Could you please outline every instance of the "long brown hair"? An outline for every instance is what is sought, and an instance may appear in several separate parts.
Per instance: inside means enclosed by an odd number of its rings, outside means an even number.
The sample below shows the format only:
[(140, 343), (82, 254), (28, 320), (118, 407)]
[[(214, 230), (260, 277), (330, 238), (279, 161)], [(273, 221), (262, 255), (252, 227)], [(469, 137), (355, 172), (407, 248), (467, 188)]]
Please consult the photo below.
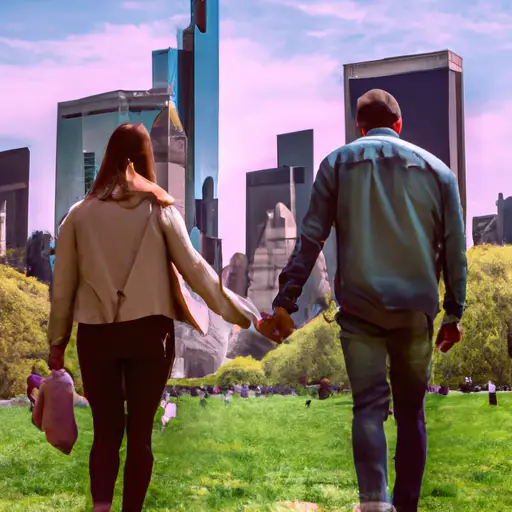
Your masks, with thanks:
[(117, 127), (110, 137), (100, 169), (86, 198), (94, 197), (104, 200), (111, 198), (116, 185), (121, 188), (123, 197), (127, 191), (126, 170), (131, 163), (138, 174), (152, 183), (156, 183), (156, 177), (153, 153), (150, 135), (142, 123), (126, 123)]

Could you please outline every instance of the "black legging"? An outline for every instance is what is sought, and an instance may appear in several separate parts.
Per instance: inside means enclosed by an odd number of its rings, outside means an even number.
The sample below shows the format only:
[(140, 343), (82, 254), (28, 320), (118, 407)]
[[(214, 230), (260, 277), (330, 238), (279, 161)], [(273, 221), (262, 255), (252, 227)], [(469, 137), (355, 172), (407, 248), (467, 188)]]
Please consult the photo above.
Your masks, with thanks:
[[(172, 320), (162, 316), (152, 316), (133, 321), (99, 325), (79, 324), (77, 338), (78, 352), (85, 394), (92, 410), (94, 429), (94, 439), (90, 456), (90, 469), (91, 491), (94, 504), (112, 503), (120, 462), (119, 453), (126, 426), (127, 434), (127, 454), (124, 473), (123, 512), (141, 512), (152, 474), (153, 458), (151, 443), (154, 418), (174, 360), (174, 332)], [(126, 398), (128, 410), (128, 426), (125, 419), (122, 377), (123, 370), (126, 378)]]

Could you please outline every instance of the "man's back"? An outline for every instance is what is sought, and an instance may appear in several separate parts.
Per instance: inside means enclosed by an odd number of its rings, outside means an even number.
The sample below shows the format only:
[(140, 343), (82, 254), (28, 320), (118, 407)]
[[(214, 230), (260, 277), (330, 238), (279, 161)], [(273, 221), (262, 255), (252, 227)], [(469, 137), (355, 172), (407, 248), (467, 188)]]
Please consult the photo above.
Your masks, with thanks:
[(296, 301), (333, 224), (336, 228), (338, 269), (335, 284), (335, 294), (343, 312), (384, 328), (400, 327), (411, 312), (425, 314), (432, 320), (439, 311), (438, 282), (442, 271), (446, 289), (443, 307), (448, 315), (460, 319), (464, 308), (466, 280), (466, 266), (464, 225), (456, 178), (447, 166), (425, 150), (403, 141), (389, 127), (370, 130), (368, 135), (331, 153), (321, 164), (314, 183), (309, 210), (303, 221), (299, 245), (279, 278), (280, 290), (273, 307), (281, 307), (292, 313), (295, 309)]
[(336, 219), (339, 232), (339, 280), (338, 298), (348, 311), (364, 318), (370, 314), (373, 319), (378, 312), (399, 310), (422, 311), (432, 317), (438, 312), (438, 280), (441, 269), (440, 248), (443, 239), (444, 207), (443, 202), (444, 188), (454, 178), (451, 170), (437, 158), (421, 148), (400, 140), (391, 130), (380, 129), (339, 149), (328, 157), (338, 174), (338, 209)]

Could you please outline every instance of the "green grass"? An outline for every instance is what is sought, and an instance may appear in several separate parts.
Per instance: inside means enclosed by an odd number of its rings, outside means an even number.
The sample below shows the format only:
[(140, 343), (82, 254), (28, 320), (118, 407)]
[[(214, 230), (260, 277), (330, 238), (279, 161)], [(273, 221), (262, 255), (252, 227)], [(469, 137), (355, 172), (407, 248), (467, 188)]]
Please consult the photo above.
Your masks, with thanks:
[[(146, 511), (220, 512), (225, 511), (271, 511), (279, 501), (306, 501), (318, 503), (324, 511), (350, 511), (357, 500), (356, 482), (352, 464), (350, 437), (351, 421), (351, 400), (347, 396), (320, 402), (315, 400), (309, 409), (304, 406), (304, 398), (276, 397), (256, 399), (234, 399), (228, 408), (217, 397), (210, 398), (206, 410), (200, 408), (198, 399), (184, 398), (178, 404), (178, 418), (160, 435), (155, 422), (154, 448), (156, 463), (151, 487), (146, 502)], [(420, 511), (459, 512), (493, 512), (497, 510), (512, 510), (512, 413), (512, 393), (499, 394), (499, 408), (488, 408), (486, 394), (471, 395), (429, 396), (427, 403), (427, 427), (429, 431), (429, 458)], [(0, 511), (18, 512), (73, 511), (91, 510), (88, 489), (88, 453), (92, 439), (90, 410), (76, 409), (81, 436), (71, 456), (66, 457), (47, 444), (43, 435), (32, 426), (27, 409), (1, 408), (0, 413)], [(391, 447), (395, 441), (395, 426), (392, 420), (385, 423)], [(119, 485), (115, 505), (120, 503)], [(390, 468), (392, 473), (393, 461), (390, 455)]]

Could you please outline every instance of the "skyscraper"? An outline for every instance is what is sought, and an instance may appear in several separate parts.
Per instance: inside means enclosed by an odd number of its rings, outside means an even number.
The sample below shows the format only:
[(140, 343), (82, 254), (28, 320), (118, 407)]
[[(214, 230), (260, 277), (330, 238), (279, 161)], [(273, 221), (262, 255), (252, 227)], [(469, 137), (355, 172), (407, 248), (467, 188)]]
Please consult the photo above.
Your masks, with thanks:
[(303, 219), (308, 209), (314, 174), (313, 168), (314, 164), (314, 131), (312, 129), (277, 135), (277, 162), (278, 167), (299, 167), (304, 169), (304, 182), (295, 187), (295, 221), (298, 229), (300, 229)]
[[(181, 166), (184, 181), (184, 149), (180, 158), (179, 148), (173, 152), (169, 151), (168, 134), (176, 134), (178, 147), (182, 136), (179, 125), (172, 117), (173, 109), (166, 89), (154, 91), (114, 91), (58, 104), (56, 178), (55, 213), (55, 233), (62, 219), (74, 203), (82, 199), (88, 192), (100, 167), (109, 138), (114, 130), (122, 123), (131, 122), (142, 122), (151, 134), (155, 152), (157, 181), (165, 190), (172, 186), (172, 194), (176, 199), (176, 205), (180, 210), (184, 211), (184, 183), (180, 190), (174, 177), (177, 170), (171, 166)], [(167, 160), (165, 167), (158, 164), (161, 159)]]
[(498, 233), (501, 240), (503, 244), (512, 244), (512, 196), (505, 198), (501, 192), (496, 203), (498, 216)]
[[(194, 196), (197, 201), (203, 201), (203, 186), (209, 178), (213, 181), (213, 199), (217, 199), (218, 181), (219, 112), (219, 0), (191, 0), (191, 24), (178, 34), (179, 59), (178, 70), (178, 107), (188, 139), (187, 164), (188, 171), (194, 178)], [(207, 237), (218, 237), (218, 210), (209, 209), (207, 215), (212, 218), (200, 229)]]
[(276, 168), (250, 172), (246, 174), (246, 256), (250, 265), (260, 238), (268, 218), (267, 212), (273, 210), (278, 203), (282, 203), (285, 207), (291, 211), (295, 221), (296, 215), (296, 196), (297, 192), (302, 195), (301, 187), (306, 187), (305, 178), (305, 171), (303, 167), (285, 167)]
[[(30, 153), (27, 147), (0, 152), (0, 257), (5, 258), (10, 262), (10, 257), (18, 259), (12, 251), (21, 250), (25, 248), (28, 236), (28, 211), (29, 189), (30, 159)], [(18, 266), (17, 262), (11, 262)]]
[(355, 124), (355, 112), (357, 99), (367, 91), (376, 88), (386, 90), (396, 98), (400, 105), (404, 121), (402, 135), (404, 139), (431, 152), (451, 168), (457, 177), (465, 219), (466, 207), (466, 188), (462, 58), (449, 50), (431, 53), (389, 58), (381, 60), (344, 65), (345, 105), (345, 121), (346, 143), (348, 143), (361, 136)]

